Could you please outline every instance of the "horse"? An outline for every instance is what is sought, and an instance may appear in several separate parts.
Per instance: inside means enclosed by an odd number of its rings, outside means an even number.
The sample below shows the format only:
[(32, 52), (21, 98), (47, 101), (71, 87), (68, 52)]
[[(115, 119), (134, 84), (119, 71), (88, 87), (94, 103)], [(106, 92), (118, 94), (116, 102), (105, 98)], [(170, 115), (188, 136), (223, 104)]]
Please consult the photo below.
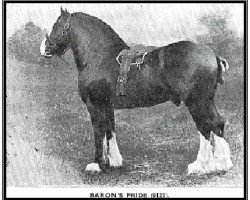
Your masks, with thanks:
[(60, 57), (69, 49), (71, 48), (73, 52), (74, 58), (78, 71), (78, 88), (82, 101), (86, 104), (91, 120), (95, 141), (95, 154), (94, 161), (86, 165), (85, 171), (99, 172), (114, 169), (123, 165), (123, 158), (118, 146), (116, 139), (114, 109), (131, 109), (141, 107), (150, 107), (164, 102), (171, 101), (178, 106), (182, 103), (186, 105), (196, 126), (200, 141), (199, 149), (196, 160), (188, 165), (187, 172), (189, 174), (195, 173), (200, 174), (218, 171), (228, 171), (233, 165), (231, 159), (229, 144), (224, 137), (224, 130), (225, 124), (214, 103), (214, 98), (218, 83), (223, 85), (223, 72), (229, 68), (227, 61), (223, 58), (215, 54), (209, 47), (190, 41), (181, 41), (157, 48), (147, 53), (139, 70), (130, 70), (128, 80), (126, 84), (126, 96), (116, 95), (116, 86), (119, 75), (119, 65), (116, 60), (117, 55), (123, 50), (131, 49), (108, 24), (98, 18), (85, 13), (79, 12), (69, 13), (68, 11), (61, 8), (61, 13), (57, 20), (54, 24), (50, 33), (45, 35), (40, 47), (41, 54), (48, 59), (56, 55)]

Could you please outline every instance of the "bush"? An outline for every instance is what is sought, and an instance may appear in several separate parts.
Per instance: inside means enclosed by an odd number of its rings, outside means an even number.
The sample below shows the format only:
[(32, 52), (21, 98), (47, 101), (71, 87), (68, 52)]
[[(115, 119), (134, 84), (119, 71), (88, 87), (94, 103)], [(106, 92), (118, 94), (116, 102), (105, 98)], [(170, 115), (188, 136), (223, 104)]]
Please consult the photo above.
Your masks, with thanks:
[(231, 65), (236, 66), (241, 66), (243, 65), (244, 49), (244, 43), (243, 36), (237, 36), (228, 26), (228, 20), (230, 16), (228, 12), (222, 12), (224, 13), (214, 14), (209, 14), (202, 16), (199, 20), (201, 25), (205, 26), (207, 29), (207, 33), (196, 37), (198, 42), (208, 46), (212, 49), (213, 49), (215, 53), (225, 58)]
[(31, 63), (35, 63), (37, 64), (42, 62), (43, 64), (44, 60), (40, 54), (40, 45), (43, 39), (45, 34), (45, 30), (40, 30), (42, 29), (37, 26), (32, 23), (34, 22), (27, 22), (26, 25), (12, 35), (9, 39), (7, 45), (8, 43), (8, 50), (9, 54), (14, 56), (16, 59), (24, 61)]

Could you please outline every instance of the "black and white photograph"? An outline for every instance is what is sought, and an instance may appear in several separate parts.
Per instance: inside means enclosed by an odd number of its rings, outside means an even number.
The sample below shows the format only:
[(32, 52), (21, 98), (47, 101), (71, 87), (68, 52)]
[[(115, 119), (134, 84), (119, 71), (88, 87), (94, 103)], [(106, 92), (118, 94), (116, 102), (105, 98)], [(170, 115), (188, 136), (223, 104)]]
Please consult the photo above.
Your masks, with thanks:
[(18, 2), (4, 1), (3, 5), (4, 9), (4, 69), (3, 73), (5, 92), (4, 96), (5, 130), (3, 138), (6, 197), (106, 197), (132, 198), (207, 197), (243, 197), (246, 177), (244, 170), (246, 166), (245, 153), (247, 143), (246, 138), (246, 65), (245, 46), (246, 42), (245, 29), (246, 2), (188, 2), (184, 3), (164, 2), (155, 3), (151, 2), (93, 2), (81, 1), (72, 3), (68, 2)]

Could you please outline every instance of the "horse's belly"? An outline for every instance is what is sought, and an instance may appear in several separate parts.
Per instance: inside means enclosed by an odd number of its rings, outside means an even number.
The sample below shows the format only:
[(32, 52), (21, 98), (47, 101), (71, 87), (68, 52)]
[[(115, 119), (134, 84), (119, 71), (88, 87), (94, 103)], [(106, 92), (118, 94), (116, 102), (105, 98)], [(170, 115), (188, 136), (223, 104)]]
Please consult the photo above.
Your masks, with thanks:
[(156, 105), (165, 102), (169, 100), (169, 94), (166, 89), (160, 85), (147, 85), (147, 86), (134, 83), (135, 84), (127, 84), (126, 87), (125, 92), (126, 90), (126, 95), (124, 96), (120, 96), (116, 95), (114, 98), (114, 105), (116, 109), (126, 109), (140, 107), (148, 107)]
[(142, 100), (138, 98), (139, 99), (129, 99), (127, 95), (126, 97), (116, 97), (116, 99), (114, 103), (114, 108), (117, 109), (129, 109), (143, 107), (149, 107), (154, 106), (158, 104), (163, 103), (169, 100), (167, 98), (163, 98), (161, 97), (156, 100), (147, 100), (149, 101)]

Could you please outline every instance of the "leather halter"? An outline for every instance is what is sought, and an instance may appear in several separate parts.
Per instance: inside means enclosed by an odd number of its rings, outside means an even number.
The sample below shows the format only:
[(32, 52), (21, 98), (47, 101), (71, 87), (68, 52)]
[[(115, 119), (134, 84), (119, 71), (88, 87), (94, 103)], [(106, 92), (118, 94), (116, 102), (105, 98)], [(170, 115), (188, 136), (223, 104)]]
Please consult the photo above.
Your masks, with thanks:
[[(58, 41), (60, 41), (63, 39), (61, 38), (68, 34), (68, 30), (70, 26), (71, 16), (70, 12), (69, 14), (69, 17), (66, 22), (64, 26), (64, 29), (58, 39)], [(50, 39), (47, 33), (46, 33), (45, 37), (46, 37), (50, 44), (50, 45), (54, 47), (58, 45), (50, 41)], [(63, 54), (71, 47), (68, 45), (63, 52)]]

